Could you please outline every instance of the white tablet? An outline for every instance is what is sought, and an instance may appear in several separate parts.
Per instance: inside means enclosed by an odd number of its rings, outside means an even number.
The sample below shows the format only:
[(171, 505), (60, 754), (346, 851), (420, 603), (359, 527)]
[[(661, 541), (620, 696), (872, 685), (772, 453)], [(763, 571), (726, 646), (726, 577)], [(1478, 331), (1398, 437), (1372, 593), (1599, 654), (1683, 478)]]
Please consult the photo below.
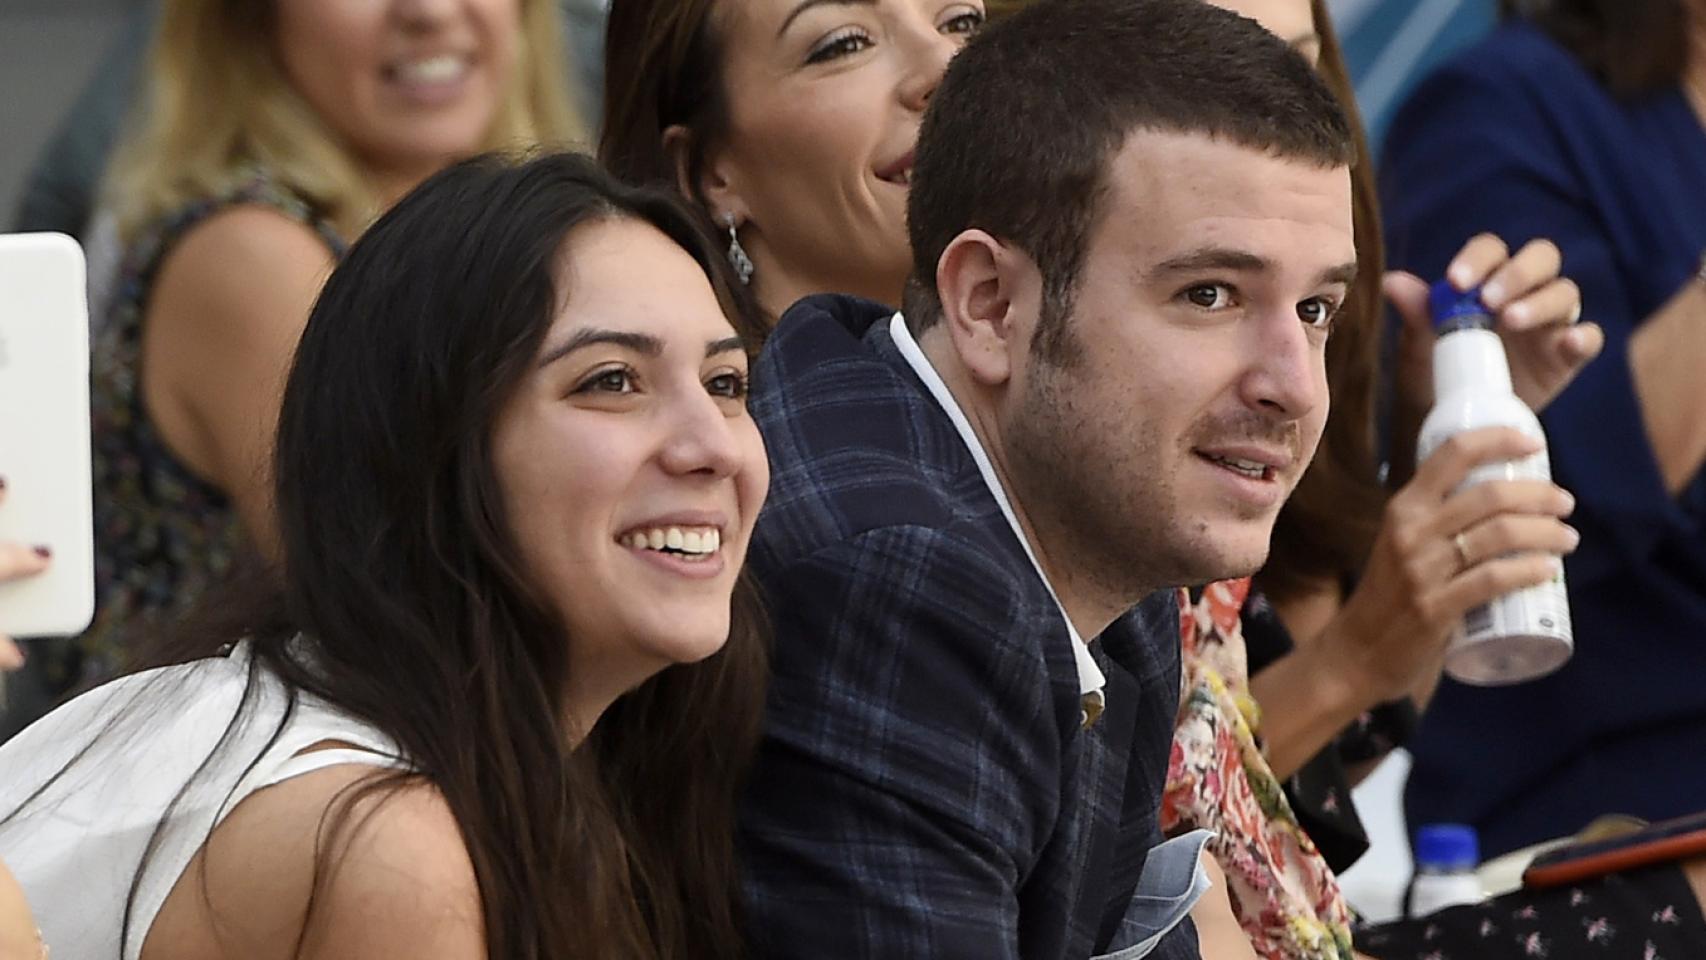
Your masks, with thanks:
[(94, 607), (89, 376), (89, 331), (84, 256), (76, 241), (60, 233), (0, 234), (0, 475), (5, 478), (6, 494), (0, 505), (0, 540), (47, 547), (53, 553), (50, 568), (40, 575), (0, 585), (0, 633), (21, 637), (77, 634), (88, 625)]

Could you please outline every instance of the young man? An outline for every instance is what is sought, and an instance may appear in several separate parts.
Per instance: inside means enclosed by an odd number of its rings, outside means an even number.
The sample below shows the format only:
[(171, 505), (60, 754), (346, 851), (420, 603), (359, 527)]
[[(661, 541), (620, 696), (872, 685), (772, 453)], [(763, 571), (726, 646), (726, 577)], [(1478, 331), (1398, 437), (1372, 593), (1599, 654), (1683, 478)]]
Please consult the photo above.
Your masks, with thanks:
[(852, 298), (814, 297), (789, 310), (759, 362), (753, 404), (773, 461), (773, 489), (750, 556), (776, 624), (775, 672), (764, 743), (742, 818), (755, 955), (770, 957), (1050, 958), (1196, 956), (1195, 934), (1182, 918), (1202, 889), (1196, 839), (1163, 844), (1155, 821), (1179, 694), (1177, 605), (1167, 587), (1244, 575), (1262, 564), (1275, 515), (1311, 457), (1327, 414), (1323, 343), (1354, 270), (1347, 122), (1306, 63), (1255, 24), (1191, 0), (1080, 0), (1039, 5), (989, 29), (958, 56), (934, 96), (919, 140), (908, 215), (916, 269), (904, 316)]

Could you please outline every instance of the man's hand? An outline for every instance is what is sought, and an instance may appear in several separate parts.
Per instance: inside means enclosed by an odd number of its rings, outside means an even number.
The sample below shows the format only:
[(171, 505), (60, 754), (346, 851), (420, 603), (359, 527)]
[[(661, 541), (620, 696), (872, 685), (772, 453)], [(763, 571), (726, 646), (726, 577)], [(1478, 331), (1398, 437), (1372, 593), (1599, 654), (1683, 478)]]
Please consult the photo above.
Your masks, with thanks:
[[(1604, 346), (1604, 333), (1595, 323), (1581, 322), (1582, 300), (1576, 283), (1560, 276), (1561, 252), (1548, 240), (1533, 240), (1512, 256), (1503, 240), (1491, 234), (1481, 234), (1470, 240), (1449, 266), (1446, 276), (1459, 291), (1481, 286), (1483, 302), (1494, 315), (1508, 354), (1515, 393), (1536, 412), (1549, 403)], [(1412, 274), (1392, 270), (1383, 279), (1383, 290), (1402, 318), (1398, 357), (1399, 404), (1410, 411), (1426, 411), (1433, 404), (1432, 349), (1435, 340), (1428, 308), (1428, 284)]]

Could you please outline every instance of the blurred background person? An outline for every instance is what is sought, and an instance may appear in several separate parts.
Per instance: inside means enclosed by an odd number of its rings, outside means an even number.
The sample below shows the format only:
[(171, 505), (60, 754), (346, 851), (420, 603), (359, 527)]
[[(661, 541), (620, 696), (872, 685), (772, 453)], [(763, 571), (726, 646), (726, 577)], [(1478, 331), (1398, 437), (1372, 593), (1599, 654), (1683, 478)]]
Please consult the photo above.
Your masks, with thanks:
[[(19, 232), (56, 231), (72, 235), (89, 247), (96, 232), (99, 186), (137, 90), (145, 78), (145, 60), (150, 38), (157, 26), (162, 0), (131, 1), (116, 28), (116, 34), (97, 58), (94, 71), (56, 125), (50, 139), (32, 162), (7, 229)], [(565, 21), (569, 92), (579, 112), (594, 128), (601, 100), (604, 0), (558, 0)]]
[(1545, 411), (1554, 476), (1575, 494), (1583, 547), (1566, 563), (1577, 650), (1570, 664), (1543, 681), (1506, 689), (1477, 689), (1446, 680), (1411, 745), (1415, 760), (1406, 797), (1410, 822), (1460, 821), (1479, 829), (1484, 850), (1494, 854), (1575, 831), (1603, 813), (1625, 813), (1656, 820), (1706, 807), (1706, 770), (1690, 760), (1706, 751), (1706, 621), (1706, 370), (1706, 5), (1698, 0), (1535, 0), (1511, 6), (1507, 23), (1420, 85), (1393, 122), (1382, 177), (1392, 261), (1426, 276), (1441, 270), (1458, 236), (1489, 229), (1516, 243), (1538, 236), (1553, 238), (1582, 293), (1587, 315), (1606, 330), (1606, 352)]
[(125, 252), (115, 297), (92, 345), (97, 611), (89, 631), (73, 645), (42, 646), (7, 715), (13, 730), (78, 682), (112, 674), (141, 637), (174, 621), (245, 553), (267, 557), (276, 543), (270, 515), (268, 452), (285, 370), (315, 295), (335, 259), (372, 218), (436, 169), (485, 148), (576, 140), (580, 133), (564, 87), (558, 9), (553, 0), (394, 0), (353, 6), (334, 0), (165, 0), (147, 71), (147, 99), (113, 165), (108, 189)]
[(0, 748), (0, 850), (30, 899), (54, 956), (156, 958), (738, 958), (732, 830), (735, 790), (755, 742), (763, 692), (764, 646), (755, 594), (740, 572), (768, 481), (765, 451), (745, 404), (748, 330), (719, 251), (673, 195), (621, 187), (585, 156), (547, 155), (524, 163), (482, 157), (443, 172), (378, 221), (334, 272), (308, 321), (282, 402), (276, 462), (280, 571), (229, 593), (134, 673), (72, 700)]
[(950, 58), (985, 21), (982, 0), (883, 0), (870, 4), (796, 4), (787, 0), (614, 0), (606, 46), (605, 105), (599, 156), (608, 168), (630, 182), (672, 184), (693, 200), (732, 250), (750, 263), (750, 288), (773, 319), (803, 295), (826, 292), (853, 293), (888, 305), (898, 304), (911, 266), (904, 215), (914, 147), (925, 107)]

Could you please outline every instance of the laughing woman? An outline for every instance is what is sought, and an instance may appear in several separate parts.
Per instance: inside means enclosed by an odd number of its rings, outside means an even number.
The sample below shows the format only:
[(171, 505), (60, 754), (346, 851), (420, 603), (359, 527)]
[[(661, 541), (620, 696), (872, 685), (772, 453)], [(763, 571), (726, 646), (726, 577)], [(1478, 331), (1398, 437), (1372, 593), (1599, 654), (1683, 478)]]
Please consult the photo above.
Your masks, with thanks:
[(718, 251), (671, 196), (618, 186), (583, 157), (550, 156), (524, 163), (472, 160), (436, 176), (369, 229), (330, 278), (311, 315), (285, 391), (275, 456), (282, 581), (161, 654), (156, 666), (73, 699), (0, 750), (0, 855), (16, 873), (57, 956), (122, 960), (319, 957), (411, 958), (737, 957), (731, 830), (735, 786), (756, 735), (764, 663), (754, 601), (739, 572), (769, 477), (762, 442), (745, 408), (746, 342)]
[(145, 78), (145, 108), (114, 159), (107, 189), (124, 245), (124, 261), (110, 308), (94, 329), (91, 351), (97, 610), (90, 629), (73, 643), (43, 645), (21, 678), (1, 739), (83, 681), (103, 680), (128, 667), (147, 638), (169, 627), (246, 554), (275, 555), (268, 457), (285, 371), (316, 293), (344, 247), (402, 194), (451, 162), (488, 149), (576, 140), (580, 131), (567, 102), (558, 7), (554, 0), (164, 0)]

